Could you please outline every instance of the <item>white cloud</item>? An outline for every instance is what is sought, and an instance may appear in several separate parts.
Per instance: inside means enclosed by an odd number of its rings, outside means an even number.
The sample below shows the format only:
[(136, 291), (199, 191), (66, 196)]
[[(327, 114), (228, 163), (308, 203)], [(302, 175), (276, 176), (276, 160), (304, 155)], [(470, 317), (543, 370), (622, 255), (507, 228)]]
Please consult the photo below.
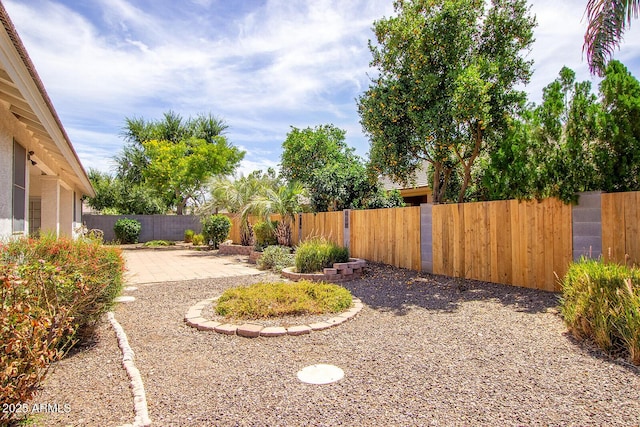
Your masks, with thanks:
[[(291, 126), (306, 127), (329, 122), (347, 130), (347, 140), (363, 156), (368, 150), (366, 139), (361, 132), (355, 99), (368, 85), (370, 53), (367, 45), (373, 21), (394, 13), (390, 0), (310, 0), (306, 1), (270, 0), (259, 2), (228, 2), (224, 0), (191, 0), (190, 7), (168, 0), (154, 2), (154, 8), (143, 8), (131, 0), (99, 0), (87, 4), (46, 0), (4, 0), (5, 5), (85, 166), (108, 170), (109, 159), (123, 146), (119, 135), (125, 117), (159, 118), (163, 112), (172, 109), (186, 116), (211, 112), (225, 119), (230, 124), (229, 137), (233, 143), (246, 147), (253, 157), (243, 162), (244, 168), (262, 164), (274, 166), (278, 161), (282, 142)], [(588, 70), (582, 58), (582, 40), (585, 24), (581, 21), (585, 5), (584, 0), (535, 0), (531, 9), (538, 17), (537, 40), (530, 55), (535, 61), (535, 73), (527, 89), (532, 100), (539, 101), (543, 87), (553, 80), (563, 65), (573, 68), (579, 80), (590, 79)], [(617, 57), (625, 62), (635, 76), (639, 76), (640, 27), (634, 22)]]

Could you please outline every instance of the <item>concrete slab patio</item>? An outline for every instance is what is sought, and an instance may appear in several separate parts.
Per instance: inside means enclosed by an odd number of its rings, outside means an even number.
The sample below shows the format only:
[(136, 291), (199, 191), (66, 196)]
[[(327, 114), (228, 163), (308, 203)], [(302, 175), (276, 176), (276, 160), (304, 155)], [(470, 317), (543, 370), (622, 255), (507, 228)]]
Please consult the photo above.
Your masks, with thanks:
[(219, 256), (216, 251), (199, 251), (185, 248), (157, 249), (125, 248), (123, 250), (127, 270), (125, 274), (125, 280), (128, 285), (150, 283), (169, 282), (199, 279), (205, 279), (259, 274), (263, 273), (254, 266), (245, 262), (238, 255), (228, 256)]

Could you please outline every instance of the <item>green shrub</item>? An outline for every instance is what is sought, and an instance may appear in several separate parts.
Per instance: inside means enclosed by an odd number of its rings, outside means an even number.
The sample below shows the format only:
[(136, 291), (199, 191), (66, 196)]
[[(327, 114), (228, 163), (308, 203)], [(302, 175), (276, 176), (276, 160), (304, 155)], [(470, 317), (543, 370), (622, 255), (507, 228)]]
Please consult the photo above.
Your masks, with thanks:
[(285, 246), (272, 245), (265, 248), (261, 257), (257, 261), (257, 265), (259, 269), (264, 270), (270, 269), (276, 272), (280, 272), (284, 268), (290, 267), (295, 265), (295, 261), (290, 248)]
[(216, 215), (212, 215), (207, 217), (202, 220), (202, 233), (206, 243), (215, 248), (217, 248), (219, 243), (223, 242), (227, 237), (231, 228), (232, 222), (227, 216), (218, 214)]
[(195, 246), (200, 246), (204, 244), (204, 236), (201, 234), (196, 234), (193, 236), (192, 243)]
[[(0, 244), (0, 294), (3, 308), (0, 312), (0, 404), (27, 402), (38, 389), (48, 370), (50, 363), (60, 358), (75, 342), (91, 334), (102, 315), (112, 307), (114, 298), (121, 292), (124, 263), (119, 248), (101, 246), (98, 242), (87, 239), (75, 240), (45, 236), (39, 239), (18, 239)], [(3, 422), (14, 415), (5, 413), (1, 415)]]
[(193, 237), (195, 234), (194, 230), (188, 229), (184, 231), (184, 242), (187, 243), (192, 243)]
[(295, 283), (278, 282), (272, 283), (259, 283), (246, 287), (234, 288), (226, 290), (217, 301), (215, 308), (217, 314), (231, 318), (240, 319), (255, 319), (288, 315), (299, 315), (343, 312), (352, 305), (352, 295), (347, 289), (334, 284), (320, 283), (303, 280)]
[(346, 262), (349, 260), (349, 253), (347, 248), (341, 247), (323, 238), (312, 238), (301, 243), (296, 250), (295, 259), (295, 265), (298, 272), (303, 273), (310, 273), (319, 272), (326, 268), (332, 267), (333, 263)]
[(270, 221), (270, 223), (265, 221), (261, 221), (253, 225), (253, 229), (255, 240), (256, 250), (262, 250), (268, 246), (277, 245), (277, 238), (275, 232), (276, 228), (278, 224), (278, 221)]
[(627, 352), (634, 364), (640, 365), (640, 270), (616, 264), (590, 260), (582, 260), (571, 265), (562, 281), (561, 313), (570, 331), (576, 338), (593, 340), (599, 347), (611, 354), (616, 354), (622, 351)]
[(114, 230), (116, 238), (121, 244), (137, 243), (140, 235), (141, 227), (141, 223), (133, 219), (123, 218), (118, 220), (117, 220), (114, 226)]

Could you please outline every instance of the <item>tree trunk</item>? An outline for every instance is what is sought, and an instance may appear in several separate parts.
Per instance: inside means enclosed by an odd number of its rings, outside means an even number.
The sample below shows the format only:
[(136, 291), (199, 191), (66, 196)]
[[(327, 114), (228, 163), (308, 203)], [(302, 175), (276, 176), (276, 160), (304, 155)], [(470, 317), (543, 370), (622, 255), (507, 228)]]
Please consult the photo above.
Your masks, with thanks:
[(241, 230), (241, 245), (246, 246), (250, 246), (254, 245), (254, 235), (251, 224), (247, 221), (246, 221), (242, 223)]
[(286, 220), (282, 219), (283, 220), (279, 221), (275, 232), (277, 239), (279, 245), (286, 246), (291, 246), (291, 229), (289, 224)]

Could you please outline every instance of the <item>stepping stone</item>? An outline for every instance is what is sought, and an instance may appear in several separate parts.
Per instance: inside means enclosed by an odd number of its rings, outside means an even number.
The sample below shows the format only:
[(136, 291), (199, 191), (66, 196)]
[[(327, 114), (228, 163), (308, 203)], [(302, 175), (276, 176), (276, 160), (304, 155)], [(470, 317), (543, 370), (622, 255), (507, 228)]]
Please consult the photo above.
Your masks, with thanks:
[(344, 377), (344, 371), (337, 366), (326, 364), (316, 364), (304, 368), (297, 373), (297, 376), (300, 381), (310, 384), (329, 384), (338, 381)]
[(135, 297), (131, 296), (119, 296), (114, 299), (114, 302), (121, 303), (127, 303), (135, 301)]
[(131, 291), (135, 291), (139, 289), (138, 288), (134, 286), (126, 286), (128, 287), (124, 287), (123, 290), (127, 292)]

